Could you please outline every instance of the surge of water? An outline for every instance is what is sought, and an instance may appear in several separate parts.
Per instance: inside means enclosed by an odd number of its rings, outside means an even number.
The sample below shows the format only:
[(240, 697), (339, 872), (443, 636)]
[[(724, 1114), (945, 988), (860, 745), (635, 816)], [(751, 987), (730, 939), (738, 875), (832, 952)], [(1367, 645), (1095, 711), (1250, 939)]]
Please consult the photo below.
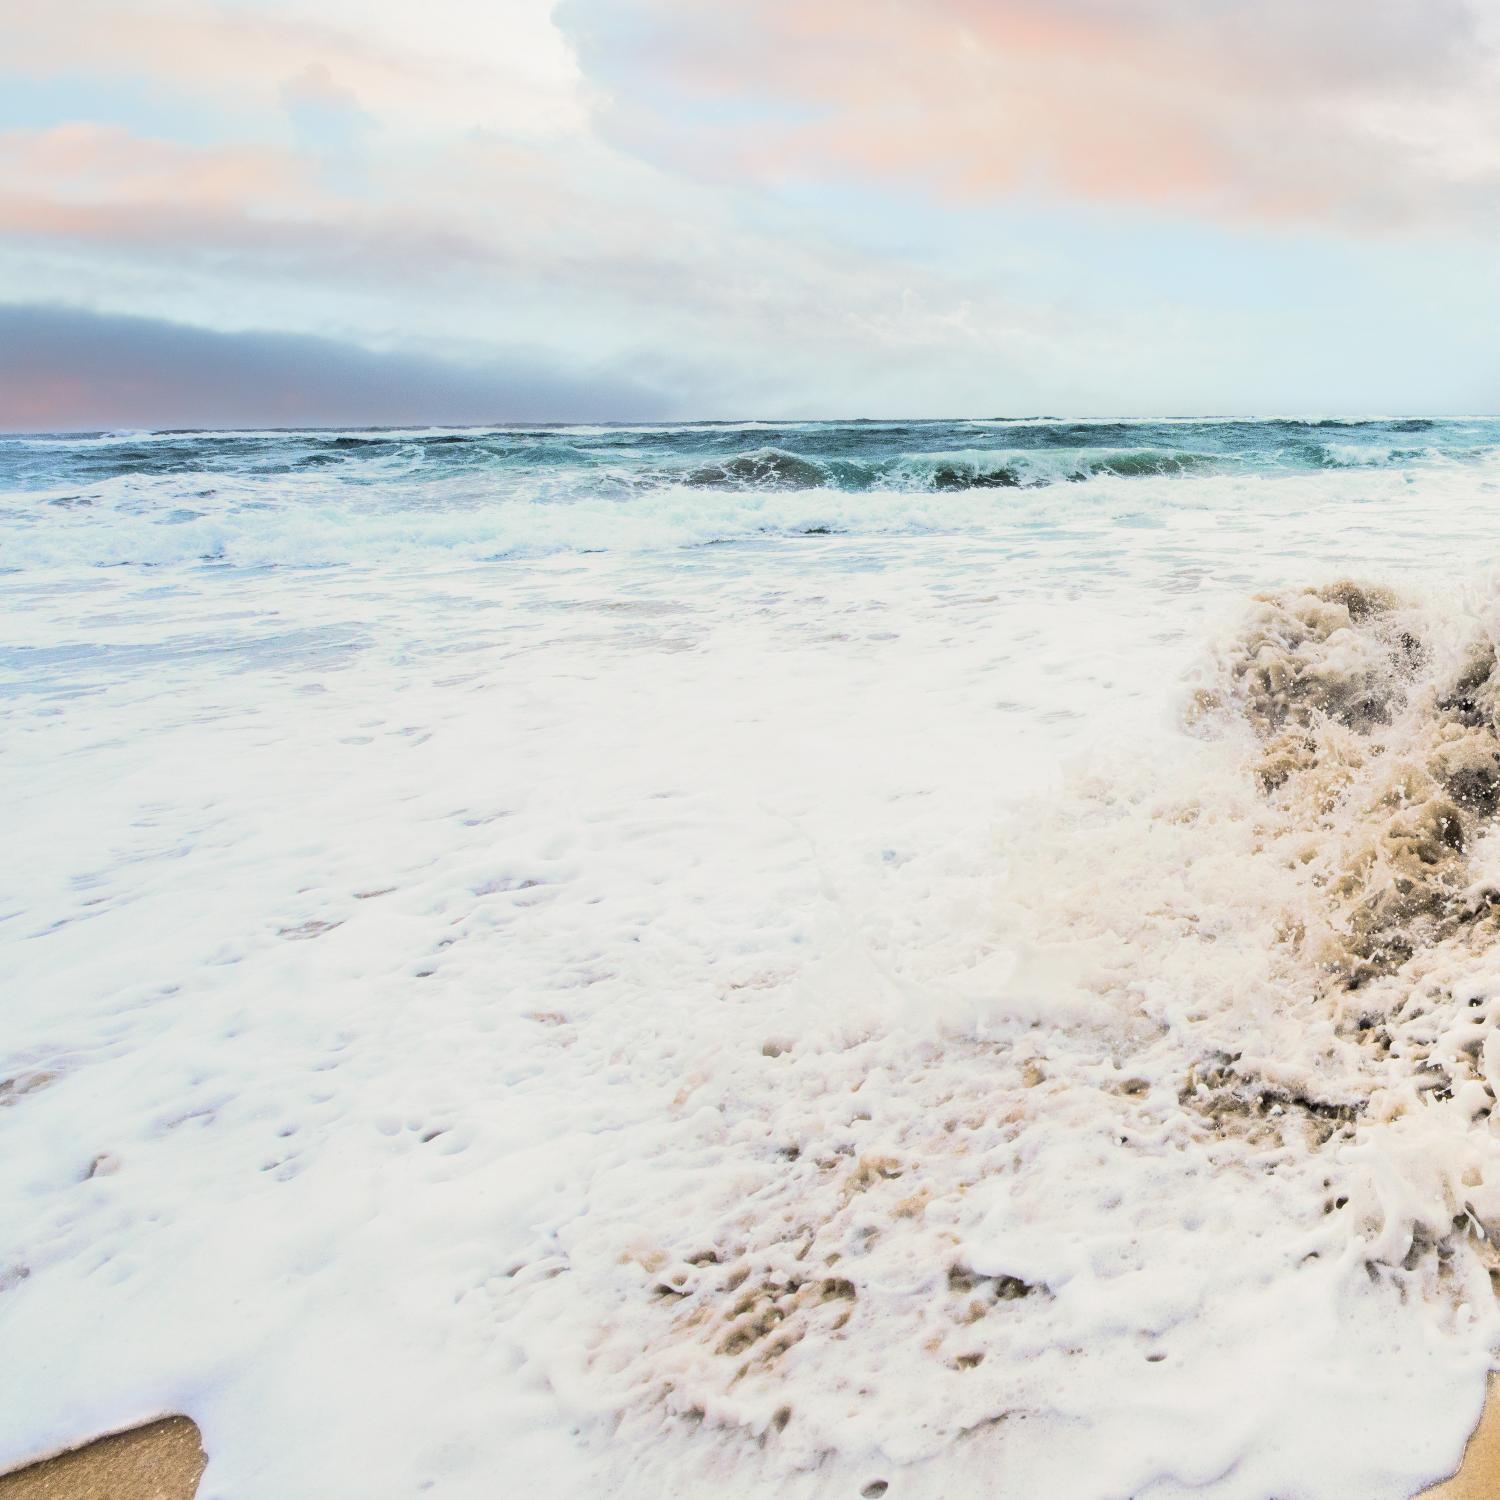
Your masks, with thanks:
[(818, 424), (381, 433), (127, 434), (0, 440), (0, 725), (14, 856), (0, 870), (0, 957), (9, 1008), (0, 1078), (0, 1314), (7, 1332), (0, 1467), (103, 1429), (186, 1409), (205, 1432), (214, 1494), (486, 1497), (502, 1472), (520, 1493), (786, 1496), (1405, 1496), (1455, 1463), (1500, 1335), (1490, 1283), (1500, 1225), (1500, 709), (1496, 424), (1382, 422)]

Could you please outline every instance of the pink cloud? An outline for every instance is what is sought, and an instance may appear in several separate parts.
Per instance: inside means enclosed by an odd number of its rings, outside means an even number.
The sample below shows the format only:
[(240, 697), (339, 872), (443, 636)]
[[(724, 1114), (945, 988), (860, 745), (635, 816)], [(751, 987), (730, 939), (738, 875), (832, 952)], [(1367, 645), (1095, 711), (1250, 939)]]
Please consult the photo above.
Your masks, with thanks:
[(332, 241), (340, 207), (317, 181), (310, 165), (288, 150), (254, 146), (196, 147), (138, 136), (119, 127), (74, 123), (48, 129), (0, 131), (0, 235), (92, 248), (109, 255), (136, 248), (150, 254), (180, 255), (208, 248), (238, 252)]
[(143, 137), (117, 126), (77, 121), (43, 130), (0, 131), (0, 182), (62, 193), (68, 196), (116, 203), (169, 202), (187, 207), (253, 200), (262, 203), (307, 203), (319, 196), (307, 164), (290, 151), (271, 147), (243, 145), (200, 147)]
[(1463, 0), (1395, 0), (1376, 8), (1346, 0), (1264, 0), (1253, 7), (1180, 0), (777, 0), (709, 9), (683, 0), (639, 0), (632, 10), (650, 20), (649, 39), (621, 65), (590, 44), (590, 18), (604, 2), (583, 0), (574, 19), (586, 61), (614, 73), (616, 122), (635, 139), (673, 153), (673, 115), (647, 104), (651, 90), (695, 102), (695, 122), (725, 97), (762, 104), (751, 124), (696, 129), (688, 149), (709, 172), (725, 160), (764, 176), (850, 175), (915, 183), (952, 198), (988, 199), (1020, 190), (1173, 209), (1237, 221), (1333, 223), (1362, 228), (1487, 216), (1500, 179), (1500, 55)]

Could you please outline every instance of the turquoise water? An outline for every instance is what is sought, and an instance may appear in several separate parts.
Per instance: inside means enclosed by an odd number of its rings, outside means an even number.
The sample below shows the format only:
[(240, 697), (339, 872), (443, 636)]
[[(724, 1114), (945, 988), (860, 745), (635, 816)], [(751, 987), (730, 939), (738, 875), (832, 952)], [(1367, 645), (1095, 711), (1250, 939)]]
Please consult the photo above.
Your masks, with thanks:
[(1231, 419), (1118, 422), (1031, 420), (890, 422), (718, 423), (651, 427), (619, 426), (419, 430), (99, 433), (0, 437), (0, 479), (8, 488), (47, 489), (58, 483), (94, 483), (118, 478), (225, 474), (248, 478), (322, 475), (348, 481), (567, 477), (581, 489), (649, 489), (660, 486), (946, 490), (1018, 487), (1112, 475), (1128, 477), (1196, 472), (1283, 472), (1412, 462), (1470, 462), (1500, 450), (1500, 419), (1381, 418), (1377, 419)]
[(1364, 420), (1237, 419), (1143, 422), (1016, 420), (950, 422), (758, 423), (422, 430), (107, 433), (0, 437), (0, 566), (23, 567), (29, 562), (320, 564), (435, 550), (485, 558), (623, 549), (638, 551), (796, 535), (979, 534), (1106, 507), (1128, 526), (1213, 493), (1231, 510), (1250, 481), (1299, 480), (1316, 490), (1368, 478), (1440, 484), (1490, 477), (1500, 451), (1500, 419), (1383, 418)]

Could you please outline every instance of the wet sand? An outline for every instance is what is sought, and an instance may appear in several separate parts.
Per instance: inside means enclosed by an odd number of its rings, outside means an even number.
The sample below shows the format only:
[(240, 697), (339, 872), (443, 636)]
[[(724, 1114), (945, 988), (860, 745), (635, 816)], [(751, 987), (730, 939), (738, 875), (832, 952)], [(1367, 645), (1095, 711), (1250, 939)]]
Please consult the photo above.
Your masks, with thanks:
[(0, 1477), (0, 1500), (193, 1500), (206, 1462), (195, 1423), (176, 1415), (94, 1441), (82, 1447)]

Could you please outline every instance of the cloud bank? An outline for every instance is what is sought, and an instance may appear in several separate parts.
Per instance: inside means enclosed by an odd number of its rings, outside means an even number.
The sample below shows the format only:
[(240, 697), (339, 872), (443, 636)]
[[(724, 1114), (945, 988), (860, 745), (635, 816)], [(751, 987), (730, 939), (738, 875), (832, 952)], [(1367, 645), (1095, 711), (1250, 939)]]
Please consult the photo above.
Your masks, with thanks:
[(239, 427), (455, 424), (661, 418), (673, 403), (671, 396), (611, 371), (571, 374), (557, 370), (542, 353), (515, 350), (469, 366), (432, 358), (378, 352), (332, 340), (295, 334), (214, 332), (163, 321), (41, 306), (0, 306), (0, 425), (12, 430), (53, 431), (145, 427)]

